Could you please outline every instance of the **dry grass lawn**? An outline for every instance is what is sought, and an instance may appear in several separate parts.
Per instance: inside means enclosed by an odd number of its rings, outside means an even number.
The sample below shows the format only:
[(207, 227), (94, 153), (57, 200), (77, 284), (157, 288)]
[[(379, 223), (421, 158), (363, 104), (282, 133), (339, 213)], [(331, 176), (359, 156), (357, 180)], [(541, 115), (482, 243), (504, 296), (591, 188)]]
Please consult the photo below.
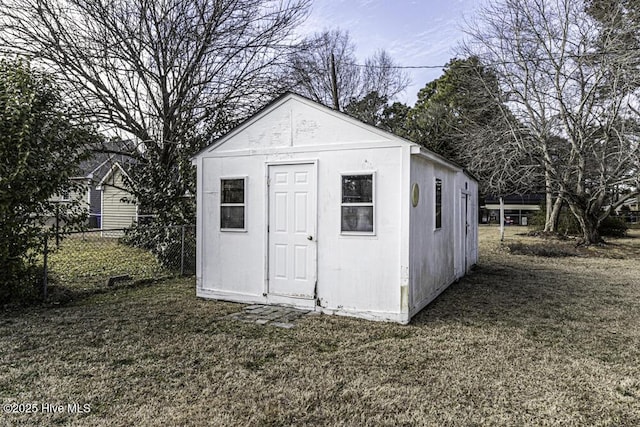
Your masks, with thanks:
[[(152, 254), (148, 251), (119, 243), (117, 238), (102, 237), (96, 232), (91, 232), (84, 234), (74, 234), (67, 237), (62, 241), (59, 250), (52, 250), (48, 260), (50, 293), (53, 298), (63, 300), (93, 292), (105, 285), (108, 279), (113, 276), (126, 275), (130, 277), (132, 281), (137, 281), (162, 277), (167, 277), (170, 273), (162, 268)], [(50, 242), (51, 248), (55, 248), (54, 243)]]
[[(533, 256), (531, 247), (550, 243), (565, 251), (572, 251), (572, 241), (547, 241), (515, 234), (524, 229), (508, 227), (506, 240), (501, 246), (496, 228), (481, 228), (481, 258), (478, 270), (446, 291), (407, 326), (328, 316), (307, 316), (291, 330), (242, 323), (222, 317), (240, 309), (240, 305), (195, 299), (192, 279), (101, 293), (71, 304), (0, 313), (0, 400), (5, 411), (10, 403), (35, 404), (38, 414), (0, 413), (0, 425), (155, 426), (180, 425), (381, 425), (396, 426), (547, 425), (640, 426), (640, 233), (573, 256), (555, 257)], [(90, 413), (42, 413), (44, 403), (89, 405)]]

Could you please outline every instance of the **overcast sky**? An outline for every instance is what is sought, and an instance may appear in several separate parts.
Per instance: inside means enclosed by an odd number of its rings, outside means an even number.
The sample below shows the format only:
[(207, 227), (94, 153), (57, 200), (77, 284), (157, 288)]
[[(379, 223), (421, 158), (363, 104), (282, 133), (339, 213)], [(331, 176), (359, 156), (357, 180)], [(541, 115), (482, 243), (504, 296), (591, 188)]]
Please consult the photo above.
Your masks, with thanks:
[[(397, 63), (404, 66), (443, 65), (455, 55), (454, 48), (463, 36), (462, 29), (465, 17), (470, 17), (487, 0), (313, 0), (312, 12), (303, 27), (303, 32), (312, 33), (337, 28), (349, 31), (352, 40), (356, 46), (357, 60), (362, 61), (379, 49), (385, 49)], [(440, 76), (443, 72), (438, 69), (426, 69), (422, 70), (408, 70), (412, 81), (411, 85), (398, 100), (413, 105), (416, 99), (417, 93), (426, 83)]]

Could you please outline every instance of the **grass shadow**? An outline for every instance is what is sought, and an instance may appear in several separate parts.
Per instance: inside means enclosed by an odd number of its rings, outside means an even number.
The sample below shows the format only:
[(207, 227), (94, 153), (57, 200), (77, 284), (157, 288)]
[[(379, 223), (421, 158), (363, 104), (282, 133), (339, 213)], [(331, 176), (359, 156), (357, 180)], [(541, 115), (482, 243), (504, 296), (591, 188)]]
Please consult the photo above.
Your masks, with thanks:
[(600, 286), (608, 280), (597, 276), (602, 274), (578, 268), (574, 270), (545, 265), (541, 258), (526, 265), (512, 261), (516, 258), (536, 259), (532, 257), (509, 257), (505, 258), (503, 263), (489, 262), (480, 265), (474, 273), (453, 284), (434, 301), (414, 317), (412, 324), (423, 325), (438, 322), (455, 321), (485, 325), (489, 323), (498, 323), (519, 326), (545, 321), (561, 323), (575, 321), (589, 321), (606, 316), (614, 309), (618, 311), (627, 307), (631, 309), (631, 303), (616, 286)]

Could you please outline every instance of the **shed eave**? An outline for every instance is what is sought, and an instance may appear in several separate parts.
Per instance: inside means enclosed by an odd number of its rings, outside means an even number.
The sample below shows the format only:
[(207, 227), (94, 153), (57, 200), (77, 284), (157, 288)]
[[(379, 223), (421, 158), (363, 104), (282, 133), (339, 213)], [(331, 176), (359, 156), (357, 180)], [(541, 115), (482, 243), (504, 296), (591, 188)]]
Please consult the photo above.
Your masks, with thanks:
[(428, 160), (433, 161), (453, 171), (462, 172), (468, 177), (476, 182), (476, 183), (480, 181), (478, 179), (474, 174), (470, 172), (465, 168), (458, 164), (440, 155), (417, 144), (413, 143), (411, 150), (411, 154), (422, 158)]
[(416, 144), (413, 144), (411, 148), (411, 154), (436, 163), (453, 171), (462, 171), (463, 168), (440, 155)]

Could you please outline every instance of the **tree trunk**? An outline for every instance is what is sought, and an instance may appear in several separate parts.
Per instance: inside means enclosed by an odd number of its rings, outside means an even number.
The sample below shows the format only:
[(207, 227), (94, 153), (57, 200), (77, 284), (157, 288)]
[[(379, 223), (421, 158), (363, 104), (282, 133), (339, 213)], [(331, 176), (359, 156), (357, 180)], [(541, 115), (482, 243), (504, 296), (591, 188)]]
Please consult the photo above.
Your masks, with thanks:
[(557, 197), (554, 202), (550, 215), (548, 219), (549, 231), (554, 232), (558, 231), (558, 225), (561, 211), (563, 203), (563, 198)]
[(548, 188), (546, 192), (545, 209), (545, 224), (544, 231), (546, 232), (553, 231), (549, 229), (551, 226), (550, 221), (553, 203), (553, 197)]
[(558, 228), (558, 224), (563, 201), (560, 197), (557, 197), (554, 202), (552, 193), (547, 193), (546, 202), (546, 220), (544, 230), (546, 232), (556, 232)]
[(603, 240), (598, 229), (600, 224), (599, 220), (591, 215), (583, 208), (575, 204), (569, 203), (569, 207), (576, 218), (580, 226), (582, 234), (582, 244), (587, 245), (603, 243)]
[(599, 233), (598, 228), (598, 221), (588, 217), (586, 218), (579, 218), (579, 222), (582, 230), (582, 237), (585, 245), (602, 243), (603, 241)]
[(557, 231), (558, 220), (562, 203), (561, 199), (557, 198), (554, 203), (551, 176), (549, 171), (545, 169), (545, 177), (546, 199), (546, 211), (544, 232), (553, 232)]

